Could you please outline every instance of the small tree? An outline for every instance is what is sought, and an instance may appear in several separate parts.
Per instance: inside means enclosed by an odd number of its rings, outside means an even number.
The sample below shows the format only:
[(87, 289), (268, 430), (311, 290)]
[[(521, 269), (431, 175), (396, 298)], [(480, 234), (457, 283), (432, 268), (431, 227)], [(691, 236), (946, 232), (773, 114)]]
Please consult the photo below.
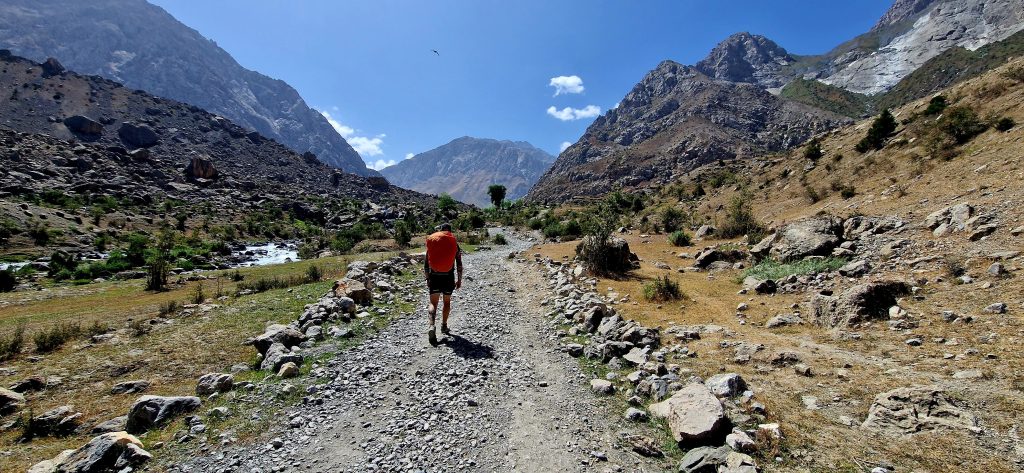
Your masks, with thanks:
[(683, 223), (685, 217), (682, 211), (673, 207), (668, 207), (661, 212), (661, 224), (665, 231), (669, 233), (679, 230)]
[(400, 247), (404, 247), (408, 246), (412, 238), (412, 233), (408, 223), (403, 220), (395, 221), (394, 232), (394, 240)]
[(814, 138), (808, 142), (804, 150), (804, 158), (812, 161), (816, 161), (823, 157), (823, 153), (820, 140), (818, 138)]
[(965, 106), (959, 106), (948, 109), (947, 111), (939, 122), (939, 128), (948, 135), (958, 144), (964, 144), (987, 129), (987, 124), (981, 121), (974, 110)]
[(491, 202), (495, 208), (501, 208), (502, 203), (506, 196), (507, 190), (504, 185), (497, 184), (493, 184), (488, 187), (488, 193)]
[(887, 139), (894, 134), (897, 127), (897, 123), (894, 117), (888, 109), (885, 109), (873, 122), (866, 135), (856, 146), (856, 150), (863, 153), (871, 149), (881, 149), (884, 145)]
[(937, 115), (941, 113), (945, 110), (948, 105), (947, 98), (941, 95), (933, 97), (930, 101), (924, 113), (927, 115)]
[(450, 195), (446, 193), (442, 193), (438, 198), (437, 203), (437, 207), (440, 212), (445, 215), (449, 215), (452, 211), (453, 213), (457, 208), (457, 203), (454, 198)]

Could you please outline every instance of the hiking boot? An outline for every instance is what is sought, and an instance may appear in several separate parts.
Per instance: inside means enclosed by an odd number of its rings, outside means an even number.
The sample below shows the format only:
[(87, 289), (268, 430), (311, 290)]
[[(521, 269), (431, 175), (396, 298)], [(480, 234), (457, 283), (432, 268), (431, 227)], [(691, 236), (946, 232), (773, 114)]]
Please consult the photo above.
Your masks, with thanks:
[(430, 325), (428, 332), (428, 340), (431, 345), (435, 345), (437, 344), (437, 340), (436, 336), (435, 327), (434, 325)]
[(441, 332), (446, 335), (450, 335), (450, 331), (446, 323), (442, 323)]

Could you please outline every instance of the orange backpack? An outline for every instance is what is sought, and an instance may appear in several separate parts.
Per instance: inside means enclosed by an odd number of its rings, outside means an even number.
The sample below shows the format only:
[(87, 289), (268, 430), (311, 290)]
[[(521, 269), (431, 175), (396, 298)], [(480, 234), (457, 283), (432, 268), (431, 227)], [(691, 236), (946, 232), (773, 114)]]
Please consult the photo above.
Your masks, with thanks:
[(458, 247), (456, 239), (452, 233), (447, 231), (439, 231), (428, 236), (426, 240), (428, 265), (433, 272), (450, 272), (454, 267)]

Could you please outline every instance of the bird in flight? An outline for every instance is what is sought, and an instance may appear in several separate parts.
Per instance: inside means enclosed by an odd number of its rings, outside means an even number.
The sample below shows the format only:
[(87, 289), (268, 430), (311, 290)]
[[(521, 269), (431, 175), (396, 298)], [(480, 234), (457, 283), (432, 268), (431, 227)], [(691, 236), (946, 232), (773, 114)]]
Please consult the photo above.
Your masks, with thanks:
[(432, 49), (431, 51), (438, 56), (439, 56), (439, 52), (435, 49)]

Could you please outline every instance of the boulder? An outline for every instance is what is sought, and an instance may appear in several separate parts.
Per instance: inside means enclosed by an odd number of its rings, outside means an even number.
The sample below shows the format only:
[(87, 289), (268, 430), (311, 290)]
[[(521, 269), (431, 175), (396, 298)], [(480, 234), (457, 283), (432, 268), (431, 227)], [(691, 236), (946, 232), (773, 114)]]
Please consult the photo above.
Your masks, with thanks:
[(841, 237), (843, 230), (842, 219), (830, 216), (815, 216), (792, 223), (782, 228), (772, 246), (770, 253), (772, 257), (781, 262), (797, 261), (809, 256), (828, 256), (841, 242)]
[(234, 384), (234, 379), (231, 374), (221, 373), (208, 373), (199, 378), (195, 391), (197, 396), (208, 396), (215, 393), (221, 393), (230, 391)]
[(342, 278), (335, 282), (332, 289), (333, 293), (336, 297), (347, 297), (351, 299), (356, 303), (362, 305), (369, 305), (372, 301), (372, 293), (363, 282), (348, 278)]
[(56, 58), (49, 58), (41, 64), (42, 74), (44, 78), (62, 74), (66, 69)]
[(127, 416), (119, 416), (97, 424), (90, 430), (90, 433), (95, 434), (123, 431), (126, 429)]
[(191, 158), (190, 162), (185, 169), (185, 176), (189, 179), (195, 179), (199, 178), (204, 179), (216, 179), (218, 176), (218, 171), (214, 166), (212, 160), (208, 159), (208, 157), (200, 157), (196, 156)]
[(265, 355), (266, 353), (273, 344), (278, 343), (287, 348), (298, 345), (306, 340), (305, 334), (292, 327), (278, 324), (272, 324), (266, 328), (264, 333), (248, 341), (247, 343), (253, 345), (259, 353)]
[(591, 389), (595, 394), (604, 395), (608, 395), (613, 394), (615, 390), (613, 385), (610, 381), (602, 379), (594, 379), (590, 381)]
[(622, 238), (614, 237), (610, 237), (604, 245), (599, 245), (593, 236), (587, 236), (582, 239), (580, 243), (576, 248), (576, 253), (579, 257), (582, 252), (591, 251), (599, 251), (600, 255), (604, 262), (605, 268), (594, 268), (583, 266), (587, 271), (591, 273), (607, 271), (614, 273), (622, 273), (639, 267), (639, 258), (636, 254), (631, 252), (628, 242)]
[(747, 276), (743, 281), (743, 287), (748, 290), (753, 291), (758, 294), (771, 294), (777, 292), (777, 285), (774, 280), (769, 279), (767, 280), (762, 280), (752, 276)]
[(340, 312), (344, 314), (354, 315), (356, 312), (356, 303), (352, 298), (348, 297), (341, 297), (335, 300)]
[(283, 364), (290, 362), (299, 365), (303, 362), (303, 357), (299, 354), (293, 353), (281, 343), (274, 343), (266, 352), (260, 366), (260, 369), (277, 373)]
[(197, 397), (190, 396), (170, 397), (147, 395), (139, 398), (131, 407), (127, 415), (126, 426), (126, 431), (133, 434), (142, 433), (152, 428), (160, 425), (181, 414), (192, 412), (201, 405), (201, 400)]
[(141, 124), (137, 124), (130, 122), (124, 122), (118, 130), (118, 134), (121, 140), (126, 144), (134, 148), (148, 148), (158, 143), (158, 135), (149, 126)]
[(744, 260), (747, 256), (744, 251), (736, 249), (720, 249), (716, 247), (710, 247), (704, 249), (695, 256), (694, 266), (700, 268), (709, 268), (713, 263), (720, 262), (735, 262)]
[(867, 274), (871, 269), (870, 264), (865, 260), (859, 260), (848, 263), (837, 270), (842, 276), (851, 277), (858, 277)]
[(855, 285), (849, 288), (837, 296), (816, 295), (812, 300), (812, 306), (815, 318), (819, 325), (828, 327), (846, 326), (874, 319), (884, 319), (888, 317), (889, 308), (896, 304), (898, 297), (910, 294), (910, 285), (905, 282), (892, 280), (884, 280)]
[(0, 415), (10, 414), (25, 405), (25, 397), (20, 393), (4, 388), (0, 388)]
[(707, 379), (704, 384), (715, 396), (722, 397), (733, 397), (738, 395), (746, 389), (746, 385), (745, 381), (739, 374), (733, 373), (715, 374)]
[(773, 233), (765, 237), (759, 242), (749, 249), (749, 252), (755, 261), (761, 261), (767, 258), (770, 254), (771, 249), (778, 234)]
[(103, 128), (102, 124), (88, 117), (80, 115), (76, 115), (65, 118), (62, 123), (72, 132), (85, 135), (98, 135), (102, 134)]
[(722, 404), (709, 388), (700, 383), (690, 383), (675, 393), (668, 399), (659, 403), (650, 405), (649, 411), (653, 416), (666, 418), (674, 438), (682, 448), (689, 448), (696, 445), (702, 445), (722, 440), (727, 432), (729, 422), (725, 414)]
[(939, 386), (916, 386), (900, 388), (877, 395), (869, 410), (867, 418), (862, 425), (863, 428), (901, 435), (906, 435), (941, 429), (973, 429), (977, 427), (978, 421), (974, 415), (967, 411), (963, 402), (949, 395)]
[(297, 364), (289, 361), (281, 364), (280, 368), (277, 373), (280, 378), (293, 378), (299, 375), (300, 372)]
[(10, 387), (10, 390), (19, 393), (31, 392), (44, 390), (47, 386), (46, 380), (40, 376), (31, 376), (33, 377), (26, 378), (16, 383)]
[(694, 237), (696, 239), (703, 239), (714, 234), (716, 230), (713, 226), (709, 225), (703, 225), (695, 232)]
[(24, 435), (29, 438), (34, 437), (65, 436), (73, 433), (80, 427), (82, 414), (73, 410), (71, 406), (65, 405), (49, 410), (38, 416), (32, 418), (31, 421), (24, 431)]
[(700, 447), (689, 450), (680, 462), (678, 471), (681, 473), (718, 473), (719, 467), (725, 465), (728, 457), (732, 450), (726, 446), (719, 447)]
[(133, 380), (117, 383), (111, 389), (111, 394), (123, 394), (140, 393), (146, 391), (150, 386), (150, 382), (145, 380)]
[(142, 442), (136, 437), (125, 432), (113, 432), (99, 435), (78, 449), (65, 451), (53, 459), (36, 465), (29, 471), (33, 473), (40, 472), (79, 473), (95, 473), (111, 471), (132, 471), (152, 459), (152, 455), (144, 450)]

